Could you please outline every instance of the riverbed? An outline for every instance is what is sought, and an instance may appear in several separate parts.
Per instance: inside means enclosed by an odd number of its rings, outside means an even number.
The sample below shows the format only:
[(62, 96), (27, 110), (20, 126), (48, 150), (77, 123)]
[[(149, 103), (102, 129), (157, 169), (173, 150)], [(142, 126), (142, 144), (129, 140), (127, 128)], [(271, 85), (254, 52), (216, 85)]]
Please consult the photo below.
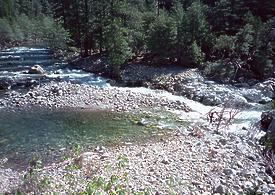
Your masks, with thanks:
[[(172, 178), (178, 182), (182, 179), (186, 182), (177, 185), (173, 190), (178, 193), (201, 192), (211, 192), (212, 188), (220, 188), (219, 184), (231, 192), (241, 192), (254, 186), (261, 185), (256, 179), (257, 174), (253, 174), (253, 181), (250, 186), (249, 178), (244, 179), (240, 176), (245, 169), (261, 171), (265, 168), (257, 163), (261, 161), (256, 145), (252, 139), (256, 133), (249, 131), (250, 127), (260, 119), (261, 112), (266, 109), (262, 104), (249, 104), (250, 108), (233, 108), (227, 107), (226, 111), (234, 109), (238, 112), (232, 124), (215, 131), (215, 124), (211, 124), (209, 120), (209, 113), (214, 110), (218, 112), (224, 109), (223, 105), (217, 106), (207, 106), (183, 96), (178, 96), (165, 91), (143, 88), (111, 87), (104, 78), (79, 70), (71, 69), (63, 64), (53, 65), (44, 65), (47, 75), (40, 79), (39, 83), (26, 88), (18, 85), (19, 82), (37, 78), (42, 75), (29, 75), (26, 71), (29, 67), (11, 72), (3, 71), (1, 74), (12, 78), (11, 89), (3, 92), (0, 99), (1, 161), (2, 173), (0, 177), (4, 181), (14, 180), (14, 185), (0, 186), (1, 191), (8, 191), (21, 185), (16, 175), (28, 167), (28, 163), (33, 157), (37, 157), (43, 161), (45, 168), (40, 169), (42, 180), (46, 175), (65, 189), (55, 186), (44, 190), (70, 193), (83, 190), (86, 185), (77, 182), (85, 174), (87, 167), (76, 171), (71, 170), (71, 174), (76, 178), (76, 183), (68, 186), (64, 177), (64, 170), (67, 165), (74, 162), (76, 155), (68, 161), (62, 161), (60, 157), (64, 157), (68, 154), (74, 155), (74, 149), (80, 150), (77, 152), (95, 151), (95, 158), (90, 161), (99, 169), (92, 174), (101, 174), (108, 179), (109, 175), (105, 173), (103, 167), (109, 163), (114, 164), (120, 154), (126, 155), (132, 163), (129, 169), (132, 190), (143, 190), (148, 186), (152, 188), (154, 192), (159, 191), (168, 194), (170, 186), (167, 182)], [(205, 173), (216, 170), (220, 165), (220, 170), (210, 176), (207, 183), (202, 182), (207, 179)], [(187, 170), (188, 175), (175, 173), (176, 169)], [(8, 174), (11, 167), (16, 172), (15, 176)], [(262, 180), (266, 179), (267, 175), (261, 173)], [(229, 174), (224, 173), (226, 169), (230, 169)], [(219, 181), (218, 176), (223, 176), (223, 180)], [(190, 165), (196, 166), (194, 171)], [(228, 186), (224, 184), (229, 180)], [(206, 159), (207, 163), (200, 160)], [(203, 167), (203, 171), (197, 168)], [(85, 183), (89, 182), (88, 177)], [(152, 170), (147, 169), (152, 166)], [(165, 175), (170, 175), (167, 179)]]

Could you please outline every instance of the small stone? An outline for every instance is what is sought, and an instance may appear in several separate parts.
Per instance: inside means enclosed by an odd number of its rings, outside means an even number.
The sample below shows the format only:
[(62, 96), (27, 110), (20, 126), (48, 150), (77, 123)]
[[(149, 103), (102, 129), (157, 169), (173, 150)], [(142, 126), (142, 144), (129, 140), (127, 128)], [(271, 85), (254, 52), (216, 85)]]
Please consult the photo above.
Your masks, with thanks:
[(258, 184), (262, 185), (260, 184), (264, 184), (264, 182), (262, 178), (258, 177), (255, 178), (255, 179), (258, 183)]
[(222, 185), (217, 186), (214, 190), (214, 193), (225, 194), (226, 192), (226, 187)]
[(137, 125), (141, 126), (145, 126), (149, 124), (148, 123), (150, 122), (146, 121), (146, 119), (142, 118), (138, 123), (137, 121)]
[(263, 186), (262, 184), (261, 191), (267, 193), (268, 193), (269, 189), (267, 185), (265, 183)]
[(221, 179), (220, 182), (222, 185), (226, 185), (227, 183), (228, 182), (224, 179)]
[(252, 182), (248, 181), (247, 180), (244, 184), (244, 189), (252, 189), (254, 185), (253, 184)]
[(162, 163), (167, 165), (168, 163), (169, 165), (169, 159), (166, 157), (165, 156), (161, 162)]
[(273, 181), (272, 177), (268, 176), (266, 176), (264, 180), (269, 184), (274, 182)]
[(223, 170), (223, 172), (224, 174), (229, 176), (230, 175), (234, 174), (234, 171), (231, 169), (229, 168), (227, 168)]
[(268, 186), (270, 189), (271, 190), (275, 190), (275, 184), (270, 184), (272, 183), (268, 184)]
[(105, 159), (109, 157), (109, 154), (105, 153), (101, 155), (100, 157), (101, 161), (103, 159)]
[(136, 156), (142, 158), (143, 155), (142, 152), (140, 152), (136, 154)]
[(198, 186), (202, 184), (201, 182), (197, 181), (192, 181), (192, 184), (196, 186)]
[(9, 158), (2, 158), (4, 159), (0, 159), (0, 165), (3, 164), (7, 163), (8, 159)]
[(227, 144), (227, 140), (225, 139), (220, 139), (219, 141), (222, 145), (226, 145)]
[(242, 162), (238, 161), (236, 162), (238, 163), (236, 163), (239, 168), (243, 168), (243, 166)]
[(75, 159), (75, 162), (78, 166), (83, 167), (90, 163), (94, 158), (95, 154), (91, 152), (84, 152), (86, 153), (82, 153), (79, 157)]
[(255, 157), (253, 156), (248, 156), (247, 158), (252, 161), (256, 161)]
[(103, 154), (106, 150), (107, 149), (103, 146), (97, 146), (95, 149), (96, 152)]

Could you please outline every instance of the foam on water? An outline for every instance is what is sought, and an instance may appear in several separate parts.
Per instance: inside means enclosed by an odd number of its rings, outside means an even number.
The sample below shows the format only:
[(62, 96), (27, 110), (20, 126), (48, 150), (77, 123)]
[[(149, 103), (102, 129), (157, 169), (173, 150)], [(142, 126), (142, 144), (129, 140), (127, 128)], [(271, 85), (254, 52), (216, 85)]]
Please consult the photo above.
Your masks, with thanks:
[[(60, 81), (68, 81), (79, 84), (84, 84), (95, 85), (101, 87), (109, 87), (107, 80), (102, 77), (80, 70), (66, 68), (67, 63), (58, 63), (53, 60), (50, 53), (50, 50), (46, 48), (18, 47), (14, 47), (0, 52), (0, 69), (1, 67), (0, 76), (3, 77), (11, 77), (8, 79), (13, 79), (20, 82), (25, 80), (32, 79), (38, 79), (39, 82), (46, 82), (51, 80)], [(46, 74), (42, 76), (43, 75), (29, 74), (27, 73), (31, 66), (36, 65), (36, 64), (40, 65), (46, 72)], [(43, 55), (39, 54), (43, 51)], [(43, 58), (50, 58), (46, 60)], [(17, 59), (21, 59), (18, 61)]]
[[(205, 124), (207, 120), (207, 116), (210, 111), (214, 109), (218, 111), (222, 109), (221, 107), (213, 106), (206, 106), (198, 102), (189, 99), (183, 96), (178, 96), (168, 92), (161, 90), (154, 90), (142, 87), (136, 88), (121, 88), (121, 90), (129, 90), (135, 92), (146, 94), (151, 94), (155, 96), (164, 97), (170, 100), (179, 101), (191, 108), (191, 112), (187, 112), (178, 110), (170, 110), (170, 112), (176, 113), (181, 119), (200, 124)], [(231, 132), (241, 134), (247, 133), (245, 129), (249, 129), (254, 124), (260, 120), (261, 114), (265, 109), (262, 105), (254, 104), (254, 108), (248, 109), (240, 109), (238, 114), (236, 116), (234, 121), (232, 125), (230, 125), (228, 129), (226, 129), (227, 132)], [(231, 109), (229, 108), (225, 111), (230, 111)]]

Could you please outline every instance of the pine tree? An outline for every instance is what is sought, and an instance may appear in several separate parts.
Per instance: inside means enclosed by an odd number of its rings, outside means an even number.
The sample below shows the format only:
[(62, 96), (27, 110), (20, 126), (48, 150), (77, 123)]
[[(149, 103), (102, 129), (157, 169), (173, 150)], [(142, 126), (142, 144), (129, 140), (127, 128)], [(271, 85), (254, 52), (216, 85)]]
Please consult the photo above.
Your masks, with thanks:
[(149, 51), (153, 52), (154, 53), (158, 56), (162, 58), (166, 58), (173, 57), (176, 34), (176, 28), (175, 24), (171, 18), (166, 13), (162, 12), (160, 14), (149, 27), (149, 34), (147, 38), (147, 44)]
[[(195, 2), (185, 11), (181, 11), (180, 17), (180, 22), (178, 22), (177, 33), (177, 45), (176, 43), (177, 52), (176, 56), (177, 56), (178, 63), (182, 65), (182, 64), (192, 66), (198, 66), (202, 59), (204, 55), (202, 50), (202, 46), (210, 44), (209, 39), (210, 34), (209, 29), (210, 29), (205, 16), (205, 7), (199, 2)], [(199, 59), (201, 60), (197, 60), (194, 56), (200, 56)], [(195, 51), (198, 54), (193, 55)], [(177, 13), (180, 12), (178, 9)]]

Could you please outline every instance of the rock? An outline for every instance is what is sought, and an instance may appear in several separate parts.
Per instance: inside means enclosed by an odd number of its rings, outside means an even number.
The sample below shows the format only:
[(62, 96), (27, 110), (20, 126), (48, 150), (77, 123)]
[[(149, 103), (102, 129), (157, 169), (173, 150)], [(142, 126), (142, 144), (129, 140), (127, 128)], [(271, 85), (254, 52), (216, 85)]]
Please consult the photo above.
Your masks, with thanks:
[(236, 162), (238, 163), (236, 163), (238, 167), (243, 168), (243, 163), (239, 161)]
[(247, 101), (257, 103), (261, 102), (264, 98), (264, 96), (263, 96), (261, 91), (256, 89), (254, 89), (242, 88), (241, 90), (240, 88), (240, 93), (241, 93), (243, 97), (247, 99)]
[(25, 83), (24, 84), (25, 87), (30, 87), (39, 85), (39, 81), (32, 79), (27, 79)]
[(261, 104), (266, 104), (272, 101), (272, 99), (268, 97), (263, 97), (261, 101), (258, 102)]
[[(263, 112), (261, 116), (261, 122), (260, 120), (261, 128), (264, 132), (265, 131), (271, 130), (271, 127), (268, 126), (272, 125), (272, 127), (275, 127), (274, 124), (275, 126), (275, 111), (271, 111), (269, 112)], [(274, 130), (275, 132), (275, 129)]]
[(222, 185), (217, 186), (214, 190), (213, 193), (225, 194), (227, 191), (226, 187)]
[(10, 77), (0, 77), (0, 90), (6, 90), (10, 89), (14, 82), (14, 80)]
[(274, 134), (275, 132), (275, 115), (274, 115), (272, 120), (271, 123), (270, 123), (268, 128), (267, 131), (268, 132), (272, 134)]
[(247, 156), (248, 159), (252, 161), (256, 161), (256, 158), (254, 156), (248, 155), (250, 156)]
[(233, 169), (227, 168), (223, 170), (223, 172), (224, 174), (229, 176), (230, 175), (234, 174), (235, 171)]
[(264, 184), (264, 180), (260, 177), (256, 177), (255, 179), (258, 183), (258, 185), (260, 185)]
[(213, 94), (203, 97), (202, 102), (204, 105), (208, 105), (212, 106), (221, 104), (222, 102), (221, 98), (218, 96), (215, 95), (217, 94)]
[(264, 180), (269, 184), (274, 182), (273, 181), (272, 177), (268, 176), (266, 176)]
[(137, 121), (137, 125), (141, 126), (145, 126), (149, 124), (149, 123), (146, 119), (142, 118), (138, 123)]
[(252, 189), (254, 185), (253, 184), (252, 182), (248, 181), (244, 182), (244, 183), (243, 187), (244, 185), (244, 189)]
[(169, 164), (169, 159), (166, 157), (164, 157), (161, 162), (162, 163), (166, 165)]
[(106, 152), (106, 148), (103, 146), (97, 146), (95, 149), (95, 151), (99, 153), (100, 154), (104, 154)]
[(60, 69), (55, 71), (54, 70), (54, 74), (62, 74), (64, 72)]
[(91, 163), (91, 162), (95, 157), (96, 156), (95, 153), (91, 152), (84, 152), (86, 153), (82, 153), (78, 158), (75, 159), (76, 166), (77, 165), (82, 168), (83, 167), (84, 167)]
[(8, 158), (2, 158), (4, 159), (0, 159), (0, 165), (2, 165), (8, 162)]
[(275, 96), (275, 79), (273, 78), (271, 78), (261, 83), (258, 83), (252, 87), (254, 88), (261, 91), (263, 95), (269, 98), (273, 99)]
[(103, 153), (100, 157), (101, 160), (108, 158), (110, 155), (107, 153)]
[(223, 145), (226, 145), (227, 144), (227, 140), (223, 138), (218, 141)]
[(268, 184), (268, 186), (270, 189), (271, 190), (275, 190), (275, 184), (271, 183), (272, 184)]
[(39, 65), (35, 65), (31, 67), (28, 72), (30, 74), (45, 74), (45, 72), (43, 68)]

